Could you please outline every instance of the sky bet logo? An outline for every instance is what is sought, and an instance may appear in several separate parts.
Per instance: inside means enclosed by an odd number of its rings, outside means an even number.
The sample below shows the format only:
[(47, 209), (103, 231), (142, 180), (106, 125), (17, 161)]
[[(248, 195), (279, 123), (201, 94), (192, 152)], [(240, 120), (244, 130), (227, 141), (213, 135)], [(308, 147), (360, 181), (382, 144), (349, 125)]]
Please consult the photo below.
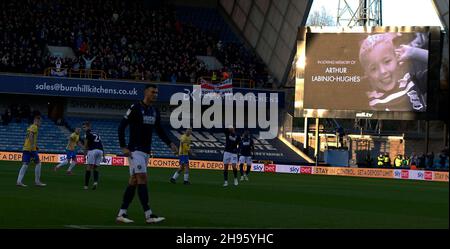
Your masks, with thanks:
[(269, 165), (265, 165), (264, 168), (264, 172), (276, 172), (276, 165), (272, 164), (267, 164)]
[(405, 170), (402, 170), (401, 173), (401, 178), (406, 179), (410, 178), (409, 177), (409, 171)]
[(113, 157), (112, 160), (112, 165), (115, 166), (121, 166), (125, 165), (125, 161), (123, 157)]
[(312, 174), (312, 167), (301, 167), (300, 169), (300, 173), (303, 174)]
[(76, 160), (78, 164), (85, 164), (86, 160), (84, 155), (77, 155)]
[(293, 166), (291, 167), (290, 167), (289, 171), (290, 169), (290, 173), (299, 173), (299, 167)]
[(423, 172), (418, 171), (420, 172), (417, 173), (417, 176), (419, 179), (423, 179), (424, 177), (424, 176)]

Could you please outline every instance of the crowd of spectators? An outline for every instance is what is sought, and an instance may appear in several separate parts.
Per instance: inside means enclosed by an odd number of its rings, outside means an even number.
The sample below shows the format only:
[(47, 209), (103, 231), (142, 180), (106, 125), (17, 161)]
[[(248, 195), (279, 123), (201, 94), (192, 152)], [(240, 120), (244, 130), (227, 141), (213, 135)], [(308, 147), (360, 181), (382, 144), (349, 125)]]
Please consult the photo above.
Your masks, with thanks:
[(39, 110), (34, 110), (32, 111), (29, 105), (25, 104), (12, 104), (7, 108), (5, 109), (4, 113), (0, 116), (1, 118), (1, 124), (3, 125), (7, 125), (12, 122), (20, 123), (21, 122), (25, 122), (32, 123), (33, 120), (35, 116), (39, 116), (40, 114)]
[[(106, 71), (107, 78), (157, 81), (196, 82), (198, 77), (211, 74), (203, 63), (196, 59), (197, 55), (204, 55), (216, 56), (234, 78), (246, 78), (261, 82), (267, 80), (267, 70), (263, 63), (252, 53), (248, 52), (241, 44), (221, 42), (216, 32), (203, 31), (188, 23), (182, 23), (176, 19), (176, 7), (169, 5), (145, 6), (143, 1), (95, 0), (7, 0), (0, 3), (0, 71), (34, 73), (42, 74), (45, 68), (50, 67), (69, 68), (76, 71), (80, 69), (96, 69)], [(47, 54), (46, 45), (72, 47), (76, 57), (59, 59)]]
[(449, 152), (448, 148), (444, 148), (436, 157), (433, 151), (426, 154), (424, 153), (417, 155), (413, 153), (409, 158), (410, 160), (410, 164), (411, 166), (415, 166), (418, 168), (439, 169), (447, 169), (448, 171), (449, 163)]
[(45, 61), (46, 55), (44, 50), (45, 46), (44, 40), (39, 33), (39, 23), (35, 14), (33, 14), (33, 8), (28, 4), (22, 7), (23, 1), (0, 1), (0, 71), (23, 73), (42, 73), (45, 67)]
[(376, 162), (368, 155), (365, 161), (366, 166), (375, 166), (379, 168), (397, 168), (420, 169), (433, 169), (448, 170), (449, 166), (449, 153), (448, 148), (442, 149), (437, 158), (433, 152), (418, 154), (412, 153), (410, 156), (399, 154), (392, 161), (387, 153), (383, 154), (382, 152), (376, 159)]

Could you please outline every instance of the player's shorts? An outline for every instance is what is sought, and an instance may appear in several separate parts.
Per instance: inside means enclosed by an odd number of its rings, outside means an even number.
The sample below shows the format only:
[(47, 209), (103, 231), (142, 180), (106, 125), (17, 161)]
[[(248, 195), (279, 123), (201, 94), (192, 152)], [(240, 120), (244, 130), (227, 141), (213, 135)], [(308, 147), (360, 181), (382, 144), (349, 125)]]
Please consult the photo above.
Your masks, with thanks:
[(236, 164), (237, 162), (237, 154), (232, 153), (228, 152), (225, 151), (223, 157), (223, 163), (226, 164)]
[(179, 157), (179, 161), (180, 165), (189, 164), (189, 156), (187, 155), (180, 155)]
[(251, 165), (252, 163), (252, 157), (250, 156), (240, 156), (239, 159), (239, 164), (245, 164), (243, 163), (247, 164), (247, 166)]
[(36, 162), (36, 164), (40, 162), (39, 155), (37, 151), (23, 151), (22, 158), (22, 162), (26, 163), (30, 163), (30, 162), (32, 158), (35, 164)]
[(69, 159), (72, 160), (76, 161), (76, 157), (77, 155), (76, 151), (72, 150), (67, 150), (66, 148), (66, 159), (69, 160)]
[(131, 176), (135, 174), (142, 173), (147, 173), (147, 167), (149, 159), (149, 154), (139, 151), (133, 151), (132, 153), (131, 151), (132, 158), (128, 157), (129, 165), (129, 171)]
[(99, 166), (102, 161), (103, 157), (103, 151), (98, 149), (93, 149), (95, 150), (89, 150), (87, 154), (86, 163), (86, 164), (90, 165), (94, 165)]

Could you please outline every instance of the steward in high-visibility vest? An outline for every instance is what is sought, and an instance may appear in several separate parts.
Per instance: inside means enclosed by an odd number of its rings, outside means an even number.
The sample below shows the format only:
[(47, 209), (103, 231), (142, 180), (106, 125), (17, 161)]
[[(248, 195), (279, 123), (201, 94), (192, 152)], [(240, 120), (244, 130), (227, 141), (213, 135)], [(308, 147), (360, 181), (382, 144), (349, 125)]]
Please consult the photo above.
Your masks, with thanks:
[(389, 167), (393, 166), (391, 164), (390, 158), (387, 154), (385, 155), (384, 156), (384, 165), (385, 167)]
[(402, 162), (402, 166), (405, 167), (409, 167), (410, 165), (410, 159), (406, 157), (404, 157)]
[(396, 155), (398, 156), (394, 159), (394, 163), (395, 167), (402, 167), (403, 161), (402, 156), (400, 155)]
[(381, 153), (377, 158), (377, 166), (379, 167), (383, 167), (384, 161), (384, 157)]

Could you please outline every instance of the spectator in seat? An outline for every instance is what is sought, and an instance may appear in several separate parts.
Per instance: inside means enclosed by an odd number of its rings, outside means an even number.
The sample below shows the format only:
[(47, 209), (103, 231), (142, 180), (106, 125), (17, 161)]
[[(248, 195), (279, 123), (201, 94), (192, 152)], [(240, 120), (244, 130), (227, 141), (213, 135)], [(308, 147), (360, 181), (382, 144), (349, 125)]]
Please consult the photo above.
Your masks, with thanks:
[(88, 59), (83, 55), (82, 57), (85, 63), (85, 69), (90, 70), (92, 66), (92, 62), (96, 59), (96, 56), (95, 56), (90, 59)]
[(57, 72), (58, 72), (60, 71), (62, 66), (62, 62), (60, 57), (57, 57), (56, 60), (55, 64)]
[(410, 157), (410, 165), (408, 166), (418, 166), (418, 160), (417, 155), (413, 152)]
[(227, 73), (226, 68), (222, 73), (222, 79), (225, 80), (229, 78), (230, 78), (230, 76), (228, 72)]
[(86, 54), (89, 48), (88, 44), (86, 40), (84, 40), (81, 44), (79, 48), (79, 52), (82, 54)]
[(372, 168), (373, 166), (373, 159), (370, 154), (369, 152), (366, 156), (365, 160), (366, 166), (367, 167)]
[(439, 161), (440, 169), (442, 169), (446, 168), (446, 164), (447, 158), (449, 156), (445, 155), (444, 149), (439, 155)]
[(28, 105), (22, 104), (20, 105), (21, 113), (20, 119), (23, 120), (27, 120), (31, 114), (30, 106)]
[(7, 125), (11, 122), (12, 118), (11, 110), (12, 109), (8, 108), (4, 111), (6, 112), (2, 115), (2, 123), (3, 125)]
[(434, 152), (431, 152), (430, 154), (429, 152), (426, 158), (426, 167), (430, 169), (432, 169), (434, 166)]
[(418, 160), (419, 168), (423, 168), (422, 169), (426, 168), (426, 158), (425, 154), (422, 154), (419, 158), (418, 156)]
[(174, 83), (174, 85), (177, 81), (177, 75), (174, 71), (171, 76), (171, 83)]
[(33, 121), (36, 116), (41, 116), (41, 114), (39, 110), (35, 109), (31, 112), (30, 120)]
[(407, 156), (403, 156), (402, 162), (402, 166), (403, 168), (407, 168), (410, 167), (410, 160)]

